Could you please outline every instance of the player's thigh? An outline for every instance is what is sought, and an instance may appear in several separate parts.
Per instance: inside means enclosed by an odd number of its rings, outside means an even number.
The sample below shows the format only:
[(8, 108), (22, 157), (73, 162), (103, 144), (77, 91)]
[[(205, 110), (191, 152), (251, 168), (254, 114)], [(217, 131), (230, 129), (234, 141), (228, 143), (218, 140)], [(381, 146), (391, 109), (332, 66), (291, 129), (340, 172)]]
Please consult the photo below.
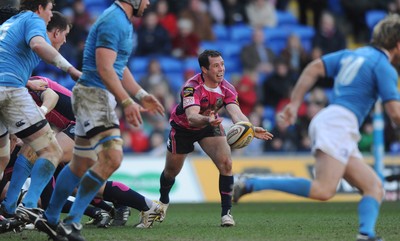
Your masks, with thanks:
[(338, 184), (345, 172), (346, 166), (345, 164), (331, 156), (325, 153), (318, 149), (315, 154), (316, 161), (315, 166), (315, 181), (317, 181), (321, 188), (326, 190), (335, 191)]
[(202, 148), (205, 152), (213, 161), (217, 166), (220, 170), (221, 166), (231, 165), (231, 151), (225, 136), (214, 136), (212, 137), (206, 137), (200, 140), (199, 143)]
[(351, 158), (349, 161), (345, 171), (344, 178), (351, 184), (359, 189), (363, 194), (370, 195), (374, 197), (378, 200), (382, 200), (383, 194), (382, 183), (381, 181), (373, 169), (360, 158)]
[(62, 149), (63, 153), (61, 160), (63, 162), (68, 162), (72, 159), (72, 155), (75, 142), (74, 143), (74, 139), (73, 139), (62, 131), (63, 132), (58, 132), (56, 135), (57, 142), (58, 142)]

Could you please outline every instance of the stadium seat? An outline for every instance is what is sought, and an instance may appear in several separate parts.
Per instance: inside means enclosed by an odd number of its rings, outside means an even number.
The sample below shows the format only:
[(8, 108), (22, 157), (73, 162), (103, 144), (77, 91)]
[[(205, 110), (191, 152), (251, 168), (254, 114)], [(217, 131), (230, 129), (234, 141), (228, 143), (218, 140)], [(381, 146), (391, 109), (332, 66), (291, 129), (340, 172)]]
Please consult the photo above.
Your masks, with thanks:
[(230, 37), (231, 41), (243, 44), (251, 43), (253, 30), (249, 25), (232, 25), (230, 29)]
[(150, 58), (146, 57), (134, 57), (130, 59), (128, 63), (128, 66), (131, 72), (135, 74), (136, 73), (140, 73), (147, 72), (148, 68), (148, 65), (150, 61)]
[(217, 50), (221, 52), (222, 52), (222, 46), (220, 42), (216, 41), (201, 41), (200, 46), (200, 52), (201, 52), (207, 49), (212, 50)]
[(276, 27), (278, 28), (264, 28), (265, 42), (266, 43), (273, 41), (282, 41), (286, 42), (287, 39), (290, 33), (286, 28), (282, 28)]
[(275, 114), (276, 116), (275, 108), (274, 108), (270, 106), (264, 106), (263, 119), (263, 127), (269, 129), (267, 130), (272, 130), (275, 125)]
[(367, 25), (370, 30), (372, 30), (375, 25), (382, 19), (386, 17), (387, 13), (386, 11), (380, 10), (370, 10), (366, 12), (365, 16), (365, 20)]
[(174, 93), (179, 93), (179, 92), (183, 85), (185, 81), (182, 72), (167, 72), (169, 73), (165, 73), (165, 75), (167, 78), (169, 82), (169, 84)]
[(286, 40), (283, 40), (277, 39), (275, 40), (271, 40), (267, 41), (266, 46), (267, 47), (271, 49), (274, 53), (274, 54), (279, 55), (286, 45)]
[(219, 41), (218, 44), (221, 49), (221, 51), (224, 59), (225, 58), (239, 58), (241, 50), (242, 50), (243, 46), (241, 43), (234, 42), (230, 41)]
[(224, 58), (224, 60), (226, 72), (241, 72), (242, 70), (242, 68), (241, 63), (239, 58)]
[(158, 58), (158, 59), (160, 63), (162, 71), (165, 73), (171, 73), (178, 72), (182, 72), (183, 68), (183, 64), (182, 64), (181, 60), (180, 60), (176, 58), (165, 56), (161, 57)]
[(225, 25), (221, 24), (216, 24), (212, 27), (214, 35), (215, 33), (216, 40), (229, 40), (229, 33), (228, 29)]
[(297, 18), (289, 11), (276, 11), (277, 16), (278, 26), (289, 25), (297, 25), (298, 23)]
[(195, 71), (199, 69), (200, 68), (199, 66), (198, 59), (195, 57), (191, 57), (193, 58), (188, 58), (183, 61), (183, 67), (184, 71), (189, 70), (195, 70)]

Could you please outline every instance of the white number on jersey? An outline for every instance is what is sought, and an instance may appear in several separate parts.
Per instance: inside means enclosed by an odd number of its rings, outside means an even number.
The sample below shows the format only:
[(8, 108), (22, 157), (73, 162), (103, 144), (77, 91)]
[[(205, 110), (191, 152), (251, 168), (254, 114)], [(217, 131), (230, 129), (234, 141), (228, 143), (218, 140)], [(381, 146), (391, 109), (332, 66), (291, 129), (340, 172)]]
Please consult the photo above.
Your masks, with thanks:
[(342, 58), (341, 64), (341, 68), (336, 78), (336, 83), (340, 85), (349, 85), (354, 79), (365, 60), (365, 58), (364, 57), (360, 57), (354, 58), (354, 56), (350, 56), (343, 59)]
[(0, 41), (4, 39), (6, 35), (8, 30), (12, 24), (13, 23), (9, 23), (1, 25), (0, 26)]

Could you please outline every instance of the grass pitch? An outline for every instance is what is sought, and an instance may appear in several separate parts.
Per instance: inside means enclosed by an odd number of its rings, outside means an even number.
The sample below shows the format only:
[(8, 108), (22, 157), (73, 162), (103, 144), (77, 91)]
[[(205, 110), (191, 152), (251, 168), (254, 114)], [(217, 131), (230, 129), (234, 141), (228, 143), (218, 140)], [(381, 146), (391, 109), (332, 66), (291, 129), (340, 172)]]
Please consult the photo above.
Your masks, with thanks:
[[(236, 226), (229, 228), (220, 228), (220, 208), (218, 203), (198, 204), (173, 204), (169, 207), (165, 221), (161, 224), (156, 222), (153, 228), (144, 230), (136, 229), (131, 226), (138, 221), (138, 212), (134, 209), (127, 225), (123, 227), (112, 227), (105, 229), (101, 229), (89, 226), (84, 227), (83, 234), (88, 241), (129, 241), (133, 240), (148, 241), (224, 241), (228, 240), (237, 241), (241, 240), (246, 241), (250, 240), (277, 241), (355, 241), (358, 226), (357, 203), (336, 203), (309, 202), (305, 203), (241, 203), (234, 205), (232, 213), (236, 222)], [(381, 208), (381, 213), (377, 225), (377, 232), (388, 241), (400, 241), (400, 202), (384, 202)], [(16, 234), (12, 233), (0, 234), (0, 240), (47, 240), (47, 236), (43, 233), (28, 230)]]

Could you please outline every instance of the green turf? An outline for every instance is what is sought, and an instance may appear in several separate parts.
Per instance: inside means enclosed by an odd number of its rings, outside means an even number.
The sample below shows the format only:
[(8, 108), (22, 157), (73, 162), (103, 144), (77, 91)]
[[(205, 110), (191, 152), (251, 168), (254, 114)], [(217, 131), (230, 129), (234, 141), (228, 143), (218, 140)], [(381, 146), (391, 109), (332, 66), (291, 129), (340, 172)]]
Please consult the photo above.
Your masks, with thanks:
[[(132, 224), (138, 220), (138, 212), (134, 210), (127, 226), (123, 227), (113, 227), (106, 229), (101, 229), (85, 226), (83, 233), (88, 241), (117, 241), (122, 240), (159, 241), (176, 241), (193, 240), (197, 241), (230, 240), (234, 241), (238, 240), (297, 241), (355, 241), (358, 226), (357, 203), (319, 203), (241, 203), (234, 206), (233, 213), (237, 226), (230, 228), (220, 228), (219, 204), (214, 203), (208, 204), (174, 204), (169, 207), (166, 220), (162, 224), (156, 223), (152, 229), (140, 230), (132, 228)], [(388, 241), (400, 241), (400, 202), (387, 202), (382, 205), (381, 214), (377, 226), (377, 232)], [(18, 234), (0, 234), (0, 240), (47, 240), (46, 235), (35, 231), (25, 231)]]

